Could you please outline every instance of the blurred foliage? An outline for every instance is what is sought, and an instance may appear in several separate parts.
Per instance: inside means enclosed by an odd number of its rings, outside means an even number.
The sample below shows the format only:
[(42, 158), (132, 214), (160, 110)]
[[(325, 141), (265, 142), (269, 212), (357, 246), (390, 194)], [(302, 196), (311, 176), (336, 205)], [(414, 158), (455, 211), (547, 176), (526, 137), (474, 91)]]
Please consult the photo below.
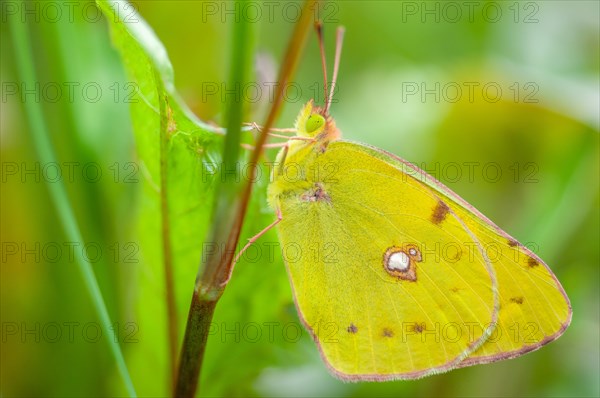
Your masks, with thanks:
[[(298, 320), (274, 233), (268, 233), (237, 267), (217, 308), (202, 375), (202, 396), (600, 396), (599, 209), (599, 6), (597, 2), (450, 2), (461, 14), (444, 2), (344, 1), (325, 3), (319, 15), (324, 21), (328, 56), (332, 60), (334, 27), (342, 23), (347, 31), (338, 86), (332, 112), (346, 138), (363, 141), (402, 156), (434, 175), (546, 260), (569, 294), (574, 312), (572, 325), (558, 341), (525, 357), (409, 382), (347, 384), (330, 377), (307, 333), (295, 340)], [(177, 128), (169, 144), (168, 180), (179, 328), (182, 332), (207, 229), (216, 175), (209, 166), (218, 163), (222, 136), (214, 125), (223, 125), (231, 25), (237, 16), (234, 2), (162, 1), (120, 3), (121, 18), (137, 9), (156, 35), (131, 19), (128, 31), (112, 17), (96, 17), (93, 3), (81, 1), (70, 19), (65, 11), (55, 22), (42, 13), (44, 2), (38, 3), (41, 19), (27, 18), (33, 39), (45, 115), (61, 163), (79, 162), (73, 180), (65, 179), (84, 237), (104, 250), (94, 267), (140, 396), (163, 395), (168, 391), (166, 316), (158, 195), (158, 102), (155, 70), (163, 78)], [(1, 32), (2, 125), (2, 250), (1, 285), (2, 337), (0, 389), (3, 396), (112, 396), (124, 393), (104, 340), (85, 341), (81, 328), (97, 320), (72, 261), (66, 255), (65, 239), (43, 182), (22, 171), (36, 165), (21, 102), (36, 99), (18, 86), (5, 15), (10, 11), (4, 4)], [(256, 20), (259, 32), (256, 77), (262, 91), (247, 90), (252, 107), (251, 121), (261, 122), (269, 103), (269, 91), (295, 19), (294, 7), (273, 1), (237, 11)], [(279, 126), (290, 127), (302, 103), (313, 97), (322, 102), (322, 74), (314, 35), (289, 93)], [(251, 237), (274, 219), (265, 202), (265, 179), (259, 179), (241, 238)], [(30, 249), (55, 243), (64, 248), (59, 262), (47, 261), (49, 256), (7, 252), (12, 242)], [(103, 93), (96, 102), (80, 90), (87, 83), (97, 83)], [(87, 163), (104, 173), (96, 183), (81, 172)], [(64, 95), (52, 102), (43, 89), (57, 83)], [(52, 343), (45, 325), (60, 324), (62, 337)], [(78, 323), (72, 340), (63, 324)], [(73, 98), (68, 97), (66, 83), (76, 84)], [(18, 174), (11, 174), (5, 165), (17, 165)], [(17, 334), (9, 334), (11, 324), (18, 326)]]

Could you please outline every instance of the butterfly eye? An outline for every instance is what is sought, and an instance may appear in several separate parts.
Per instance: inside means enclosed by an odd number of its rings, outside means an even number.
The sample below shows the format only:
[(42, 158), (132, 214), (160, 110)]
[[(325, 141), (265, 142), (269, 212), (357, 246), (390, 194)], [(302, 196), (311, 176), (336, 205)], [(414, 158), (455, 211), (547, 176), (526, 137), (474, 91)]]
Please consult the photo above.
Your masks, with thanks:
[(319, 129), (319, 128), (325, 124), (325, 118), (317, 113), (312, 113), (309, 117), (306, 123), (306, 129), (307, 133), (312, 133)]

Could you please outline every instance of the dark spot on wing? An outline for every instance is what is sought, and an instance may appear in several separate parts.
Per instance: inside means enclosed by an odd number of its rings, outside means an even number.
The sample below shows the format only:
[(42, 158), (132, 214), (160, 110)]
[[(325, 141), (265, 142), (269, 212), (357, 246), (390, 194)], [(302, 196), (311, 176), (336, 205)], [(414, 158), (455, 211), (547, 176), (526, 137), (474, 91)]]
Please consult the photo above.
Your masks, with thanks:
[(321, 183), (315, 183), (314, 187), (301, 195), (301, 200), (307, 202), (318, 202), (323, 201), (329, 203), (331, 202), (331, 198), (324, 189)]
[(384, 327), (382, 334), (385, 337), (393, 337), (394, 335), (393, 331), (391, 329), (385, 328)]
[(538, 261), (531, 257), (529, 257), (527, 263), (529, 267), (535, 267), (539, 265)]
[(347, 328), (347, 332), (352, 333), (352, 334), (357, 333), (358, 329), (352, 322)]
[(457, 287), (453, 287), (449, 290), (454, 293), (458, 293), (460, 289)]
[(520, 305), (521, 304), (523, 303), (524, 299), (525, 298), (518, 296), (520, 297), (514, 297), (510, 298), (510, 302), (512, 302)]
[(415, 332), (418, 333), (422, 333), (425, 329), (425, 324), (423, 323), (419, 323), (415, 322), (411, 329)]
[(451, 263), (457, 263), (461, 258), (463, 253), (460, 247), (456, 246), (447, 246), (446, 250), (444, 252), (444, 257), (445, 255), (447, 261)]
[(512, 239), (508, 239), (508, 245), (511, 247), (515, 247), (519, 246), (519, 242), (515, 241), (517, 240)]
[(444, 202), (440, 201), (438, 201), (438, 202), (434, 209), (431, 217), (431, 221), (435, 224), (438, 225), (442, 222), (443, 222), (446, 217), (446, 216), (449, 211), (449, 207)]

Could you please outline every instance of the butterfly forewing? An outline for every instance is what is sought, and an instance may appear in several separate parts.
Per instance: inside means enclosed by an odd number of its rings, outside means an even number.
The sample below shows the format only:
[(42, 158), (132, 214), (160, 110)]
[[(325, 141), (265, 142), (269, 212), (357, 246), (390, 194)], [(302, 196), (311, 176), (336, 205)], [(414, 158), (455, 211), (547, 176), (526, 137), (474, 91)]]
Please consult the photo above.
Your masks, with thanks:
[[(276, 182), (275, 202), (283, 217), (278, 230), (300, 317), (315, 337), (324, 358), (335, 375), (350, 380), (379, 380), (399, 378), (414, 378), (463, 366), (518, 355), (555, 338), (564, 330), (570, 316), (570, 309), (561, 286), (543, 263), (437, 182), (423, 181), (408, 173), (402, 160), (367, 146), (344, 141), (333, 141), (324, 152), (314, 156), (291, 156), (285, 163), (295, 164), (294, 176), (281, 174)], [(498, 246), (500, 254), (488, 252), (491, 245)]]
[(448, 188), (429, 175), (403, 160), (395, 156), (373, 147), (362, 144), (346, 143), (357, 150), (366, 151), (376, 158), (393, 165), (403, 174), (409, 175), (435, 191), (477, 236), (494, 268), (497, 277), (500, 296), (500, 306), (498, 326), (485, 344), (459, 365), (464, 366), (514, 357), (536, 349), (560, 336), (568, 326), (571, 320), (572, 312), (568, 297), (556, 277), (545, 263), (527, 248), (503, 231), (487, 218)]
[(499, 322), (497, 328), (485, 344), (461, 364), (465, 366), (476, 363), (482, 363), (516, 356), (534, 350), (559, 337), (569, 324), (571, 317), (571, 308), (562, 287), (553, 274), (541, 260), (515, 240), (476, 220), (469, 218), (468, 210), (458, 208), (457, 212), (468, 221), (469, 227), (475, 232), (482, 243), (496, 271), (500, 296)]

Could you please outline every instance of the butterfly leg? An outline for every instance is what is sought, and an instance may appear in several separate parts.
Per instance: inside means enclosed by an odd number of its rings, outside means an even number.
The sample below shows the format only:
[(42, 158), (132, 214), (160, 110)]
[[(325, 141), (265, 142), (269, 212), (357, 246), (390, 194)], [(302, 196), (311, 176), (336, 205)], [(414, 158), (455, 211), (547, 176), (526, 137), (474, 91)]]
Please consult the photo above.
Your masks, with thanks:
[(276, 134), (269, 132), (268, 135), (272, 137), (280, 138), (291, 139), (295, 138), (297, 137), (291, 136), (289, 136), (280, 134)]
[[(285, 147), (287, 144), (287, 142), (281, 142), (283, 143), (277, 143), (265, 144), (264, 143), (263, 148), (278, 148)], [(249, 150), (255, 150), (256, 147), (252, 145), (248, 144), (239, 144), (243, 147), (242, 148)]]
[[(285, 133), (295, 133), (298, 131), (294, 128), (273, 128), (273, 127), (269, 129), (269, 133), (272, 131), (276, 132)], [(251, 126), (251, 127), (259, 132), (263, 130), (263, 127), (258, 125), (255, 121), (250, 123), (243, 123), (243, 125), (247, 126)], [(288, 138), (287, 136), (284, 137)]]
[[(272, 131), (278, 132), (289, 133), (297, 133), (297, 130), (294, 128), (270, 128), (267, 134), (272, 137), (278, 138), (282, 138), (286, 139), (286, 142), (269, 144), (264, 144), (262, 148), (279, 148), (287, 146), (287, 140), (294, 140), (315, 141), (315, 138), (306, 137), (292, 136), (285, 135), (272, 133)], [(252, 127), (251, 130), (255, 130), (259, 132), (264, 129), (255, 122), (250, 123), (243, 123), (243, 125)], [(254, 150), (256, 147), (248, 144), (240, 144), (245, 149), (250, 150)]]
[(233, 261), (232, 268), (239, 260), (244, 252), (263, 235), (278, 224), (282, 219), (281, 209), (277, 208), (276, 213), (277, 219), (257, 234), (249, 239), (245, 246), (240, 250), (236, 256)]
[[(288, 141), (284, 141), (286, 142), (275, 143), (265, 144), (264, 143), (263, 148), (280, 148), (287, 147), (288, 145)], [(314, 138), (304, 137), (285, 137), (289, 140), (311, 141), (315, 141), (315, 139)], [(241, 145), (244, 149), (253, 150), (255, 149), (255, 146), (248, 144), (241, 144)]]

